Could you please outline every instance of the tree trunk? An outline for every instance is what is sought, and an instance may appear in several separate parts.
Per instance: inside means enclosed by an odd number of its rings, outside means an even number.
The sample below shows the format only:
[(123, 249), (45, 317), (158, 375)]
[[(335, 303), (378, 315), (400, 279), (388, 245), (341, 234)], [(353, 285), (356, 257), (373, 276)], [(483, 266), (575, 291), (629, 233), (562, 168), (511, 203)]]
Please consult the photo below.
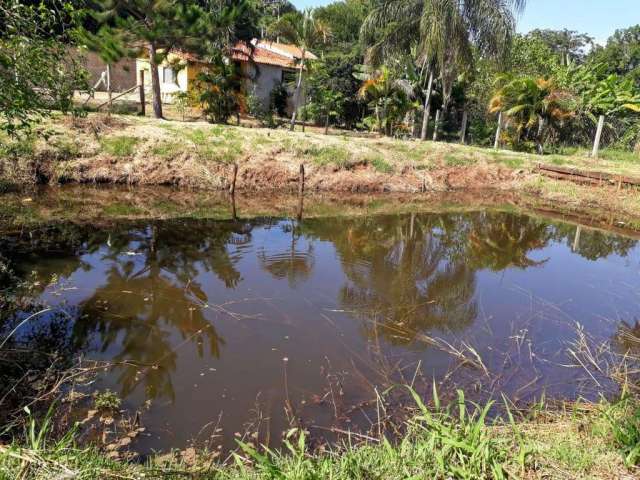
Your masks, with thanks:
[(294, 109), (292, 114), (290, 130), (294, 132), (297, 113), (300, 99), (300, 95), (303, 78), (304, 65), (305, 61), (305, 50), (306, 49), (302, 48), (302, 56), (298, 78), (296, 87), (294, 95)]
[(422, 127), (421, 134), (421, 140), (426, 140), (431, 106), (431, 98), (433, 83), (433, 72), (430, 72), (427, 90), (424, 107)]
[(329, 114), (326, 115), (325, 124), (325, 132), (324, 130), (325, 135), (328, 135), (329, 129), (329, 122), (330, 118)]
[(149, 47), (149, 58), (152, 89), (152, 104), (155, 118), (163, 118), (162, 104), (160, 86), (160, 82), (158, 68), (156, 61), (156, 48), (154, 44), (150, 42)]
[(441, 111), (439, 108), (436, 112), (434, 125), (433, 140), (434, 142), (438, 140), (438, 136), (440, 123), (441, 115)]

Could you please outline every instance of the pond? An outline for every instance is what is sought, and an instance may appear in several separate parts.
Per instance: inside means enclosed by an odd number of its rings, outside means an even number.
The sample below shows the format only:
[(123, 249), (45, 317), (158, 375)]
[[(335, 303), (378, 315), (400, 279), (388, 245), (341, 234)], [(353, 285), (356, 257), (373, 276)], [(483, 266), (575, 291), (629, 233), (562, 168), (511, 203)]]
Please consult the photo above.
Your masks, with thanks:
[(640, 314), (640, 250), (636, 239), (510, 212), (480, 210), (473, 212), (386, 214), (303, 219), (263, 218), (228, 221), (199, 219), (117, 221), (106, 227), (65, 222), (6, 235), (0, 240), (0, 251), (18, 277), (38, 279), (33, 297), (53, 309), (28, 322), (16, 335), (28, 336), (43, 328), (75, 354), (112, 363), (90, 386), (91, 390), (114, 390), (131, 410), (141, 409), (145, 433), (135, 440), (138, 451), (166, 450), (209, 441), (213, 435), (225, 449), (234, 447), (236, 436), (258, 422), (260, 440), (275, 445), (294, 417), (315, 433), (348, 430), (367, 421), (375, 394), (394, 384), (423, 382), (462, 386), (484, 398), (497, 398), (503, 392), (516, 402), (531, 402), (544, 395), (563, 398), (596, 397), (600, 380), (571, 355), (581, 337), (614, 342), (621, 327), (633, 327)]

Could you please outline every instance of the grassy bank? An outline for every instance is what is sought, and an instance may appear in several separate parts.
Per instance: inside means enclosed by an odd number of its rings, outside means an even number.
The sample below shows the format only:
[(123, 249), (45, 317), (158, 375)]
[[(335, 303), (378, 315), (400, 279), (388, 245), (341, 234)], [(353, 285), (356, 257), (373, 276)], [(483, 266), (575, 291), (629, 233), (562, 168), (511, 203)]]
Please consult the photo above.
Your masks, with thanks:
[(26, 428), (24, 438), (0, 447), (0, 479), (116, 478), (283, 479), (367, 479), (454, 478), (465, 479), (536, 478), (555, 479), (582, 478), (613, 479), (636, 478), (640, 471), (636, 466), (640, 460), (640, 405), (630, 398), (613, 403), (603, 401), (597, 404), (567, 404), (553, 409), (542, 404), (533, 406), (524, 414), (514, 412), (501, 403), (504, 417), (490, 421), (486, 415), (494, 405), (488, 402), (483, 408), (465, 402), (463, 393), (458, 391), (458, 401), (446, 408), (440, 406), (437, 397), (427, 406), (414, 394), (417, 407), (405, 426), (406, 433), (398, 441), (388, 441), (383, 437), (371, 438), (345, 437), (340, 445), (311, 450), (304, 431), (293, 429), (287, 433), (282, 451), (273, 451), (238, 441), (238, 450), (224, 460), (216, 453), (192, 450), (151, 457), (143, 463), (109, 461), (104, 452), (76, 446), (72, 432), (56, 441), (49, 438), (49, 425), (39, 425), (34, 421)]
[(167, 185), (207, 190), (220, 190), (228, 187), (232, 163), (239, 163), (237, 188), (242, 191), (296, 191), (300, 163), (305, 164), (307, 191), (328, 192), (386, 192), (409, 193), (492, 189), (522, 192), (571, 209), (587, 211), (598, 208), (631, 216), (640, 215), (640, 193), (635, 189), (610, 186), (583, 186), (540, 176), (535, 170), (539, 162), (623, 175), (640, 177), (640, 158), (631, 153), (604, 151), (600, 159), (590, 159), (585, 151), (576, 150), (570, 155), (541, 156), (452, 144), (393, 139), (347, 133), (326, 136), (318, 133), (231, 126), (212, 125), (202, 122), (173, 122), (127, 116), (91, 116), (81, 119), (58, 116), (39, 128), (44, 135), (16, 140), (0, 139), (0, 171), (3, 190), (41, 183), (115, 183), (131, 185)]

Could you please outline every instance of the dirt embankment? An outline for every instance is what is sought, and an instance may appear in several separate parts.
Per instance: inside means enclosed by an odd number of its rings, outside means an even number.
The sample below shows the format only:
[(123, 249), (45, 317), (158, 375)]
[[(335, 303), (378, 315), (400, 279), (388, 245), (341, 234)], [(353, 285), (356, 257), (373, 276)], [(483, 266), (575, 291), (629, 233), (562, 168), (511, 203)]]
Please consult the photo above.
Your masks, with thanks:
[(482, 190), (524, 192), (575, 210), (599, 209), (619, 212), (625, 216), (640, 216), (640, 195), (636, 188), (617, 191), (613, 188), (571, 185), (567, 182), (543, 178), (535, 170), (540, 157), (511, 152), (497, 151), (451, 144), (382, 138), (332, 135), (229, 126), (219, 126), (198, 122), (183, 123), (122, 116), (106, 117), (93, 115), (83, 119), (54, 118), (45, 127), (50, 135), (27, 144), (6, 144), (0, 163), (2, 181), (16, 185), (80, 183), (106, 183), (130, 185), (166, 185), (205, 190), (223, 190), (229, 187), (234, 163), (238, 165), (236, 188), (240, 191), (294, 192), (298, 189), (300, 163), (305, 167), (305, 188), (309, 192), (374, 193), (388, 192), (405, 193)]

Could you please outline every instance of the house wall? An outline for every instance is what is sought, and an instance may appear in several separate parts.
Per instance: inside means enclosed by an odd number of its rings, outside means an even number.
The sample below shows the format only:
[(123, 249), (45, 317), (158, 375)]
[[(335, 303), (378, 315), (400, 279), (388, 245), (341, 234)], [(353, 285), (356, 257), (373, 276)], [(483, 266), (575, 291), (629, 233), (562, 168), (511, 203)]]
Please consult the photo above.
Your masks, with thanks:
[[(195, 77), (199, 68), (198, 64), (189, 63), (183, 68), (178, 71), (176, 77), (176, 82), (165, 83), (163, 79), (163, 70), (169, 67), (170, 62), (176, 62), (177, 56), (169, 54), (169, 57), (159, 65), (158, 70), (160, 82), (160, 90), (163, 103), (172, 103), (174, 95), (179, 92), (185, 92), (192, 87), (192, 81)], [(139, 57), (136, 61), (136, 70), (138, 77), (140, 71), (144, 71), (144, 77), (145, 89), (151, 89), (151, 77), (149, 60)]]
[(265, 65), (259, 65), (259, 75), (255, 66), (245, 62), (241, 64), (242, 71), (246, 78), (245, 83), (245, 88), (248, 94), (254, 94), (260, 101), (265, 108), (269, 108), (271, 91), (282, 82), (282, 68), (277, 66)]
[[(111, 70), (110, 74), (112, 91), (117, 92), (121, 92), (131, 88), (137, 84), (136, 73), (136, 60), (128, 58), (120, 60), (116, 63), (111, 65)], [(98, 82), (102, 74), (107, 69), (107, 65), (101, 59), (97, 53), (83, 49), (71, 48), (69, 54), (80, 60), (82, 64), (87, 70), (89, 74), (89, 84), (92, 88)], [(96, 90), (99, 91), (107, 91), (106, 84), (101, 83)]]

